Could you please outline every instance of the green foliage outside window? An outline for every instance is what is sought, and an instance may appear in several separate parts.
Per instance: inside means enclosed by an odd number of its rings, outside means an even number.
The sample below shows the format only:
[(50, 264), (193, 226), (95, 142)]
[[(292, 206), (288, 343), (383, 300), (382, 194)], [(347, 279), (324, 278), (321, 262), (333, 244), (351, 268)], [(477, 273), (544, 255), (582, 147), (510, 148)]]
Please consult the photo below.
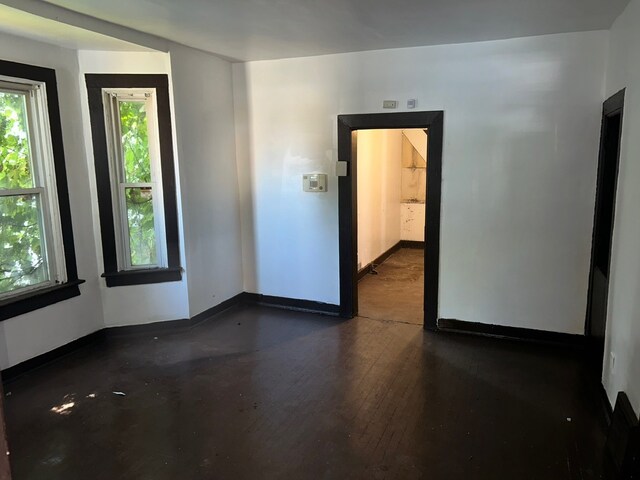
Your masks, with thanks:
[[(40, 199), (38, 194), (21, 194), (23, 195), (0, 196), (0, 293), (5, 293), (24, 287), (44, 282), (48, 279), (48, 272), (44, 250)], [(34, 182), (30, 155), (28, 127), (25, 94), (0, 92), (0, 190), (16, 190), (34, 187)]]
[[(121, 101), (119, 105), (121, 127), (125, 182), (129, 184), (151, 183), (151, 166), (148, 133), (148, 123), (145, 103), (132, 101)], [(153, 205), (153, 192), (151, 187), (129, 187), (124, 190), (127, 213), (131, 257), (132, 266), (157, 265), (157, 255)]]

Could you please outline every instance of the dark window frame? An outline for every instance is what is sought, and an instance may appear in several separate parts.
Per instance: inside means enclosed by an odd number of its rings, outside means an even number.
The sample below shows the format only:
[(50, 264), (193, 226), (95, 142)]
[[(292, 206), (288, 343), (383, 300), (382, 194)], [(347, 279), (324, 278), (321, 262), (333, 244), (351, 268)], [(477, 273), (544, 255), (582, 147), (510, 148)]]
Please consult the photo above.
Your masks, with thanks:
[[(108, 287), (181, 281), (182, 277), (180, 258), (176, 180), (174, 162), (168, 75), (164, 74), (86, 74), (85, 78), (88, 94), (97, 189), (104, 268), (103, 276)], [(163, 198), (167, 255), (167, 267), (157, 267), (145, 269), (119, 270), (118, 268), (110, 170), (102, 90), (111, 88), (115, 89), (138, 88), (152, 88), (156, 90), (158, 129), (160, 144), (160, 160), (162, 172)]]
[(67, 279), (65, 283), (45, 287), (4, 299), (0, 301), (0, 321), (39, 309), (80, 295), (79, 285), (85, 281), (78, 278), (67, 177), (56, 74), (54, 69), (7, 61), (0, 60), (0, 75), (42, 82), (46, 85), (47, 107), (55, 171), (58, 204)]

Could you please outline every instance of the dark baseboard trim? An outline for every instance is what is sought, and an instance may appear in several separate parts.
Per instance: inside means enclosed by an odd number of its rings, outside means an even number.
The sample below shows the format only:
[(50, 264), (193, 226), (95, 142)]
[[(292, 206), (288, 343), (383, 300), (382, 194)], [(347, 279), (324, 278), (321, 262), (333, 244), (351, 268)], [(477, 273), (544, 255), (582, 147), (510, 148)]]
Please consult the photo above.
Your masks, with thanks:
[(359, 281), (372, 271), (373, 267), (380, 265), (386, 261), (391, 255), (395, 253), (402, 248), (402, 241), (400, 241), (377, 257), (375, 259), (360, 270), (357, 275), (357, 280)]
[(620, 391), (617, 396), (608, 430), (607, 439), (605, 445), (603, 462), (604, 478), (626, 479), (630, 480), (639, 478), (640, 474), (640, 432), (638, 417), (633, 408), (626, 393)]
[(191, 319), (185, 318), (181, 319), (154, 322), (150, 323), (133, 325), (114, 326), (110, 326), (103, 329), (107, 338), (114, 338), (130, 336), (170, 333), (175, 333), (188, 330), (192, 327)]
[(599, 399), (601, 407), (602, 412), (602, 416), (607, 426), (611, 424), (613, 413), (613, 408), (609, 400), (607, 393), (603, 384), (599, 382), (599, 388), (598, 386), (599, 394)]
[(405, 248), (422, 249), (424, 250), (426, 246), (426, 242), (422, 241), (401, 240), (400, 244), (400, 248)]
[(59, 360), (83, 348), (105, 339), (105, 328), (82, 337), (64, 345), (3, 370), (1, 375), (3, 383), (9, 383), (15, 380), (25, 374), (35, 370), (55, 361)]
[(27, 360), (9, 368), (2, 370), (2, 383), (9, 383), (24, 375), (62, 358), (82, 348), (106, 339), (130, 336), (176, 333), (187, 331), (208, 319), (240, 303), (244, 294), (240, 293), (225, 301), (190, 318), (156, 322), (146, 324), (136, 325), (106, 327), (55, 349)]
[(333, 316), (339, 316), (341, 308), (337, 305), (308, 300), (294, 299), (289, 298), (265, 295), (245, 292), (242, 297), (242, 303), (252, 305), (257, 305), (274, 307), (283, 309), (307, 312)]
[(450, 332), (511, 339), (545, 344), (560, 345), (567, 347), (578, 348), (583, 349), (586, 345), (586, 338), (582, 335), (574, 335), (570, 334), (537, 330), (524, 328), (494, 325), (470, 322), (453, 319), (438, 319), (438, 330), (446, 332)]
[(357, 280), (359, 281), (371, 272), (372, 268), (383, 263), (393, 254), (403, 248), (418, 249), (424, 250), (426, 245), (424, 241), (419, 241), (401, 240), (364, 267), (357, 272)]
[(286, 309), (333, 316), (339, 316), (340, 310), (338, 305), (328, 304), (314, 301), (293, 299), (255, 294), (242, 292), (190, 318), (165, 321), (136, 325), (106, 327), (62, 346), (3, 370), (2, 371), (2, 382), (7, 384), (28, 373), (45, 366), (89, 345), (112, 338), (117, 338), (131, 336), (181, 333), (189, 330), (232, 307), (239, 304), (261, 305)]
[(240, 293), (224, 301), (219, 304), (204, 311), (190, 318), (156, 322), (136, 325), (116, 326), (105, 328), (107, 337), (118, 337), (136, 335), (145, 335), (169, 333), (178, 333), (187, 331), (210, 318), (240, 303), (244, 294)]
[(195, 326), (212, 317), (232, 307), (241, 303), (245, 293), (241, 292), (217, 305), (206, 310), (196, 315), (191, 318), (191, 323)]

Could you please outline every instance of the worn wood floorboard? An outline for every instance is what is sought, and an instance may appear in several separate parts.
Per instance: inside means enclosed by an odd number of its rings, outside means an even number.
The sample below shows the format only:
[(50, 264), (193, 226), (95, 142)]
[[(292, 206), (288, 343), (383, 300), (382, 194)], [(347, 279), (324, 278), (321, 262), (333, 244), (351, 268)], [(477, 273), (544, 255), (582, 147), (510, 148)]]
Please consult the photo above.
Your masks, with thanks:
[(84, 349), (6, 385), (6, 412), (14, 479), (110, 479), (428, 479), (432, 480), (481, 479), (599, 479), (600, 457), (604, 439), (579, 353), (524, 343), (451, 334), (425, 333), (421, 326), (359, 318), (348, 321), (264, 307), (236, 307), (189, 331), (180, 334), (112, 339)]

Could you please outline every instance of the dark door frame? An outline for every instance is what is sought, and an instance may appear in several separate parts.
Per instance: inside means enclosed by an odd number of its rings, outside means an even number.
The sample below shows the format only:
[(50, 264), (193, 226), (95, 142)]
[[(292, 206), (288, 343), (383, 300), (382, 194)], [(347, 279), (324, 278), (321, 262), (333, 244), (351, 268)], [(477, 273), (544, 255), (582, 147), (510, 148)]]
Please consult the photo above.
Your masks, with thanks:
[(368, 129), (398, 129), (423, 128), (428, 130), (427, 189), (427, 198), (425, 212), (425, 262), (424, 329), (437, 331), (440, 225), (440, 215), (444, 111), (439, 111), (338, 115), (338, 159), (347, 163), (347, 176), (338, 177), (339, 209), (340, 294), (340, 313), (342, 317), (351, 318), (357, 314), (357, 142), (357, 131)]
[[(623, 89), (604, 102), (603, 106), (598, 165), (597, 172), (596, 195), (592, 236), (592, 244), (589, 275), (589, 282), (585, 323), (585, 336), (592, 340), (591, 307), (591, 299), (593, 292), (593, 278), (596, 259), (596, 245), (598, 212), (602, 204), (602, 193), (603, 171), (606, 152), (605, 151), (605, 142), (609, 125), (609, 120), (616, 115), (620, 115), (620, 128), (618, 142), (618, 149), (615, 168), (614, 200), (612, 208), (612, 226), (611, 233), (612, 237), (615, 221), (615, 210), (616, 204), (615, 200), (617, 191), (621, 143), (624, 105), (625, 89)], [(605, 326), (606, 324), (606, 311), (608, 298), (605, 298)], [(611, 242), (609, 253), (608, 264), (610, 264), (612, 243)], [(608, 291), (608, 280), (607, 282), (607, 293)], [(594, 354), (598, 352), (592, 351)]]

